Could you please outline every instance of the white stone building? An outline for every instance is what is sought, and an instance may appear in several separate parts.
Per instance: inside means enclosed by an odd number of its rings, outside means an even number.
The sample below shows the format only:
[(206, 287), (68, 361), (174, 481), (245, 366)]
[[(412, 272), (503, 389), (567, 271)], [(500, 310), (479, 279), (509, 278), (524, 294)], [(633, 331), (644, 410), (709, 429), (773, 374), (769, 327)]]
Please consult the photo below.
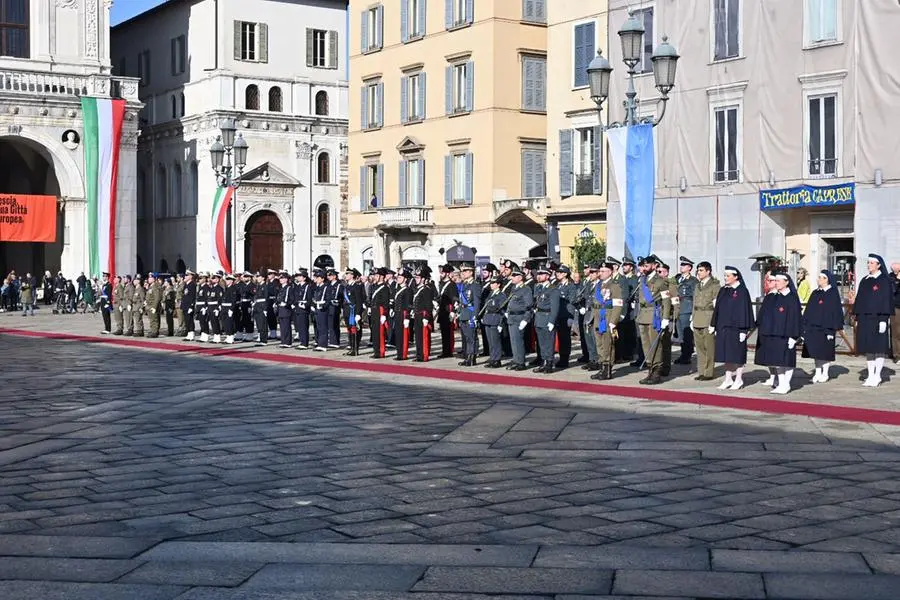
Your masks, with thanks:
[(20, 242), (0, 242), (0, 270), (4, 275), (14, 268), (19, 274), (30, 271), (35, 275), (60, 270), (72, 277), (88, 269), (88, 254), (83, 139), (84, 132), (80, 96), (121, 97), (128, 101), (119, 158), (116, 244), (117, 272), (132, 272), (135, 267), (135, 174), (139, 102), (137, 80), (111, 76), (109, 33), (109, 0), (1, 0), (0, 15), (0, 194), (52, 195), (58, 198), (56, 243)]
[(139, 96), (146, 105), (142, 113), (138, 158), (138, 254), (145, 270), (217, 269), (210, 232), (213, 204), (218, 186), (208, 153), (224, 119), (235, 119), (237, 128), (249, 145), (247, 164), (234, 205), (237, 224), (230, 258), (235, 270), (311, 267), (318, 257), (329, 257), (338, 268), (346, 264), (341, 233), (345, 202), (347, 110), (346, 55), (346, 0), (243, 0), (234, 3), (215, 0), (171, 0), (112, 28), (113, 64), (116, 72), (140, 78)]

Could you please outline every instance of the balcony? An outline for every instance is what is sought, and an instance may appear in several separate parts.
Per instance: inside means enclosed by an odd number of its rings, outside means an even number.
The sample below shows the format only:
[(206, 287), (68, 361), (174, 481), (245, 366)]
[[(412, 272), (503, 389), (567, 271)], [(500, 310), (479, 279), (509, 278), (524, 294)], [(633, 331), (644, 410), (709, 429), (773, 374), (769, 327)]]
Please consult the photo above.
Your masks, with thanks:
[(549, 202), (547, 198), (542, 197), (540, 198), (526, 198), (493, 200), (493, 210), (494, 222), (498, 224), (508, 223), (518, 217), (524, 216), (538, 222), (542, 221), (546, 215)]
[(116, 77), (105, 75), (75, 75), (37, 71), (13, 70), (0, 70), (0, 94), (11, 94), (25, 96), (39, 96), (44, 98), (73, 99), (83, 96), (88, 96), (120, 98), (133, 102), (139, 102), (138, 93), (138, 78)]
[(378, 228), (383, 230), (392, 229), (408, 229), (412, 231), (423, 231), (432, 228), (434, 224), (432, 215), (433, 211), (432, 207), (424, 206), (413, 206), (409, 207), (383, 207), (377, 209), (379, 219)]

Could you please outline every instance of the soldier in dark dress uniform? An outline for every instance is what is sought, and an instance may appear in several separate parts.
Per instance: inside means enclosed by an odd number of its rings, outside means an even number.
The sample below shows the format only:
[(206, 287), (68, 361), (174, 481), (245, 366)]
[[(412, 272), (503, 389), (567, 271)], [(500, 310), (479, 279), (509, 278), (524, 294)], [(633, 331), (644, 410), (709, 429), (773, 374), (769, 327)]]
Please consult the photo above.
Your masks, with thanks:
[[(541, 361), (537, 334), (533, 319), (529, 321), (524, 334), (526, 354), (533, 352), (537, 355), (529, 365), (534, 367), (541, 366)], [(542, 267), (541, 262), (537, 259), (529, 259), (524, 261), (522, 269), (524, 284), (529, 287), (532, 293), (532, 299), (534, 296), (535, 290), (537, 283), (535, 280), (535, 271)]]
[(747, 356), (747, 338), (754, 325), (754, 318), (751, 297), (739, 270), (731, 266), (726, 266), (724, 273), (724, 284), (718, 292), (709, 332), (716, 334), (715, 361), (725, 363), (725, 379), (718, 389), (740, 389), (743, 385), (742, 375)]
[(455, 270), (452, 265), (446, 264), (441, 267), (440, 281), (438, 286), (439, 304), (437, 319), (441, 335), (442, 350), (440, 358), (453, 358), (455, 351), (456, 313), (458, 300), (458, 289), (451, 276)]
[(572, 329), (575, 323), (575, 317), (577, 313), (574, 306), (579, 289), (571, 280), (571, 269), (565, 265), (561, 265), (556, 268), (556, 287), (559, 293), (559, 308), (557, 314), (556, 330), (557, 334), (559, 359), (555, 366), (559, 369), (568, 369), (572, 346)]
[[(489, 281), (498, 275), (498, 270), (495, 264), (489, 263), (481, 269), (481, 281), (478, 282), (482, 286), (481, 299), (481, 307), (483, 308), (486, 300), (491, 291)], [(485, 357), (490, 356), (490, 339), (485, 324), (480, 321), (479, 326), (482, 343), (480, 356)]]
[(679, 301), (678, 310), (675, 316), (678, 337), (681, 341), (681, 353), (675, 364), (690, 365), (694, 349), (694, 337), (691, 322), (693, 310), (693, 300), (694, 292), (699, 281), (692, 273), (694, 266), (694, 262), (682, 255), (679, 259), (680, 265), (680, 273), (675, 279)]
[(459, 304), (458, 322), (462, 336), (462, 349), (463, 361), (459, 362), (459, 366), (475, 366), (478, 353), (478, 316), (480, 312), (482, 292), (481, 286), (474, 278), (474, 266), (470, 264), (465, 264), (460, 267), (460, 272), (462, 279), (457, 285)]
[(525, 337), (528, 327), (533, 317), (534, 298), (532, 288), (524, 283), (524, 273), (517, 268), (511, 270), (510, 277), (513, 285), (509, 293), (506, 311), (506, 319), (508, 326), (513, 357), (511, 362), (507, 365), (507, 369), (515, 371), (523, 371), (527, 369), (526, 362), (526, 341)]
[(502, 340), (501, 335), (503, 328), (503, 313), (506, 308), (506, 297), (501, 290), (502, 279), (496, 275), (489, 280), (489, 292), (484, 301), (481, 321), (488, 339), (489, 347), (489, 360), (485, 368), (500, 368), (502, 364)]
[(389, 316), (391, 297), (390, 289), (385, 280), (387, 273), (387, 268), (379, 268), (375, 271), (372, 296), (369, 303), (369, 324), (371, 332), (373, 347), (373, 359), (385, 359), (386, 339), (388, 332), (387, 323)]
[(815, 359), (815, 372), (812, 378), (812, 383), (823, 383), (829, 381), (829, 364), (835, 360), (836, 335), (843, 330), (844, 317), (841, 299), (833, 273), (828, 270), (822, 270), (817, 279), (818, 287), (811, 293), (803, 315), (803, 357)]
[(289, 283), (290, 277), (288, 272), (282, 271), (279, 275), (280, 286), (278, 290), (275, 306), (278, 313), (278, 317), (280, 338), (280, 348), (291, 348), (293, 340), (292, 331), (293, 310), (294, 304), (293, 288)]
[[(586, 363), (582, 366), (582, 370), (596, 371), (602, 368), (598, 361), (597, 340), (594, 333), (597, 326), (594, 316), (594, 300), (597, 288), (600, 284), (599, 270), (601, 265), (593, 263), (585, 266), (585, 278), (580, 284), (576, 307), (578, 312), (579, 330), (582, 343), (583, 353), (585, 353)], [(614, 324), (618, 326), (618, 320)]]
[(222, 293), (220, 316), (222, 334), (224, 338), (222, 343), (233, 344), (235, 340), (236, 328), (235, 312), (239, 303), (238, 288), (235, 282), (236, 278), (233, 274), (229, 274), (224, 277), (225, 282), (225, 286)]
[(274, 338), (277, 334), (277, 310), (275, 310), (275, 302), (279, 286), (278, 274), (273, 269), (268, 269), (266, 275), (266, 279), (265, 283), (267, 294), (267, 304), (266, 309), (268, 333), (268, 338)]
[(790, 392), (792, 375), (796, 366), (796, 347), (802, 331), (802, 311), (799, 298), (790, 277), (785, 273), (774, 274), (775, 292), (769, 296), (771, 300), (760, 312), (757, 319), (757, 364), (761, 364), (775, 369), (778, 384), (770, 393), (783, 394)]
[(254, 335), (253, 302), (255, 294), (255, 285), (252, 274), (245, 271), (242, 275), (241, 287), (239, 289), (241, 310), (238, 330), (241, 335), (236, 335), (236, 339), (240, 339), (246, 341), (253, 341)]
[(111, 331), (111, 314), (113, 310), (112, 301), (113, 289), (109, 279), (109, 273), (102, 273), (102, 281), (100, 289), (99, 307), (104, 325), (103, 333), (108, 335)]
[(345, 281), (341, 287), (343, 295), (342, 307), (344, 320), (348, 334), (348, 350), (345, 354), (349, 356), (358, 356), (362, 337), (362, 325), (364, 316), (366, 297), (365, 289), (360, 281), (361, 274), (357, 269), (351, 268), (345, 272)]
[(197, 287), (195, 303), (197, 319), (199, 323), (200, 336), (198, 341), (205, 343), (209, 341), (209, 317), (207, 307), (207, 298), (209, 289), (208, 282), (208, 274), (200, 272)]
[(431, 350), (431, 336), (433, 328), (434, 314), (439, 306), (437, 289), (431, 280), (431, 270), (427, 265), (423, 265), (415, 272), (415, 280), (416, 284), (412, 302), (415, 332), (416, 362), (429, 362)]
[(856, 344), (858, 353), (866, 356), (868, 375), (864, 383), (865, 387), (877, 387), (882, 381), (882, 371), (886, 355), (890, 355), (890, 318), (893, 313), (893, 291), (891, 278), (882, 257), (876, 254), (869, 254), (867, 262), (868, 273), (860, 279), (852, 310), (857, 320)]
[(166, 325), (166, 331), (167, 337), (173, 337), (175, 333), (176, 297), (176, 292), (175, 285), (171, 277), (167, 277), (163, 285), (163, 299), (162, 304), (164, 312)]
[(336, 270), (329, 268), (326, 272), (327, 284), (326, 299), (328, 303), (327, 307), (328, 315), (328, 348), (332, 348), (336, 349), (340, 348), (340, 326), (342, 314), (341, 306), (343, 299), (344, 292)]
[[(510, 260), (503, 260), (500, 266), (500, 273), (502, 281), (501, 286), (501, 290), (508, 299), (514, 286), (511, 276), (513, 269), (519, 270), (518, 264)], [(502, 352), (502, 357), (512, 357), (510, 330), (508, 323), (504, 323), (506, 324), (501, 334)]]
[(225, 273), (219, 272), (212, 275), (207, 294), (207, 313), (210, 331), (212, 335), (212, 343), (222, 343), (220, 318), (223, 287), (221, 285), (221, 279)]
[(643, 353), (639, 342), (635, 320), (636, 312), (636, 304), (637, 278), (634, 272), (635, 266), (634, 261), (624, 256), (621, 262), (612, 257), (607, 257), (607, 261), (619, 266), (619, 272), (614, 275), (614, 279), (621, 287), (624, 301), (623, 316), (619, 326), (619, 333), (616, 343), (616, 349), (617, 363), (631, 362), (631, 366), (640, 367), (644, 361)]
[(254, 284), (252, 287), (253, 294), (252, 313), (255, 325), (258, 332), (257, 346), (265, 346), (268, 342), (269, 334), (268, 319), (268, 295), (266, 278), (261, 273), (257, 272), (254, 278)]
[(195, 304), (197, 293), (196, 275), (192, 270), (187, 270), (184, 277), (184, 286), (181, 304), (181, 309), (184, 316), (184, 325), (186, 334), (183, 341), (194, 341), (195, 335)]
[(326, 272), (320, 269), (313, 270), (314, 287), (312, 297), (312, 305), (314, 313), (315, 325), (315, 336), (316, 344), (313, 350), (323, 352), (327, 351), (329, 323), (328, 302), (326, 297), (327, 291), (327, 285), (325, 282)]
[(536, 272), (537, 281), (534, 291), (534, 325), (538, 340), (537, 344), (539, 352), (540, 365), (532, 372), (549, 374), (554, 372), (555, 340), (558, 317), (560, 306), (560, 294), (558, 289), (550, 284), (549, 280), (551, 272), (549, 266), (538, 268)]
[(299, 269), (294, 276), (294, 327), (297, 333), (298, 350), (305, 350), (309, 348), (310, 341), (309, 337), (310, 321), (313, 306), (312, 301), (314, 286), (309, 281), (307, 269)]
[(394, 360), (403, 361), (409, 358), (410, 339), (413, 334), (412, 307), (413, 289), (409, 286), (413, 275), (406, 269), (401, 269), (396, 276), (397, 285), (394, 291), (393, 298), (394, 344), (396, 348), (396, 355)]

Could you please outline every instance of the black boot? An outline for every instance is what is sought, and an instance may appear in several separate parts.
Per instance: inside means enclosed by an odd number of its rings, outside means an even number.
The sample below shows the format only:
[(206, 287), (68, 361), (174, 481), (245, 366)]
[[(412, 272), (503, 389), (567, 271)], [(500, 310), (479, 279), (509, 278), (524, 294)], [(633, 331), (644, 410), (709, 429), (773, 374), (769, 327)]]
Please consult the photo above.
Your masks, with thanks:
[(541, 361), (543, 362), (540, 362), (538, 367), (533, 369), (534, 374), (535, 373), (542, 373), (546, 372), (547, 365), (550, 364), (546, 361)]
[(609, 380), (613, 379), (613, 365), (611, 364), (605, 364), (604, 366), (604, 370), (605, 380)]
[(654, 369), (649, 369), (647, 376), (639, 381), (639, 384), (646, 385), (652, 384), (651, 383), (651, 381), (656, 371), (655, 367)]
[(595, 380), (604, 380), (605, 378), (605, 366), (601, 365), (599, 370), (595, 373), (591, 375), (590, 379)]
[(533, 367), (539, 367), (543, 365), (543, 361), (538, 357), (537, 357), (529, 363), (528, 362), (528, 366)]
[(554, 372), (554, 361), (546, 361), (543, 373), (548, 374), (550, 374)]

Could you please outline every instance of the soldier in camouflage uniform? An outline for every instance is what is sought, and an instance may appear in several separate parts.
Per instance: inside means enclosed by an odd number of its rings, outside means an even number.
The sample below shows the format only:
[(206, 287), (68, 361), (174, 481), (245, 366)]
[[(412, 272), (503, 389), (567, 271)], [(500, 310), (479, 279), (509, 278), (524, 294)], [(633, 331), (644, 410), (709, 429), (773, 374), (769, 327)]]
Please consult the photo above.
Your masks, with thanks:
[(163, 299), (162, 295), (162, 291), (154, 273), (149, 273), (147, 279), (148, 286), (145, 298), (145, 308), (148, 315), (149, 323), (149, 332), (147, 337), (151, 338), (155, 338), (159, 337), (160, 322), (161, 322), (160, 308)]
[(693, 310), (690, 323), (696, 344), (697, 356), (698, 376), (694, 378), (699, 381), (712, 381), (715, 377), (714, 371), (715, 361), (715, 334), (710, 332), (715, 301), (721, 286), (720, 282), (711, 275), (711, 263), (704, 261), (697, 264), (697, 272), (698, 280), (693, 292), (692, 302)]
[(186, 335), (186, 331), (184, 313), (181, 306), (184, 295), (185, 282), (183, 274), (177, 274), (174, 285), (175, 299), (175, 305), (174, 314), (176, 322), (176, 328), (175, 335), (182, 337)]
[(662, 382), (663, 355), (660, 338), (663, 331), (669, 328), (672, 310), (671, 295), (668, 282), (655, 272), (660, 260), (652, 254), (640, 261), (642, 275), (639, 280), (637, 292), (637, 323), (639, 328), (646, 364), (649, 370), (647, 377), (639, 382), (645, 385), (655, 385)]
[(611, 380), (615, 360), (615, 342), (618, 326), (621, 320), (624, 308), (623, 290), (613, 276), (616, 266), (608, 261), (599, 265), (596, 271), (597, 279), (590, 298), (592, 318), (591, 327), (597, 351), (598, 372), (590, 377), (596, 380)]
[(135, 277), (131, 304), (132, 308), (133, 334), (136, 337), (144, 337), (144, 324), (143, 317), (145, 308), (146, 292), (140, 275), (136, 273)]

